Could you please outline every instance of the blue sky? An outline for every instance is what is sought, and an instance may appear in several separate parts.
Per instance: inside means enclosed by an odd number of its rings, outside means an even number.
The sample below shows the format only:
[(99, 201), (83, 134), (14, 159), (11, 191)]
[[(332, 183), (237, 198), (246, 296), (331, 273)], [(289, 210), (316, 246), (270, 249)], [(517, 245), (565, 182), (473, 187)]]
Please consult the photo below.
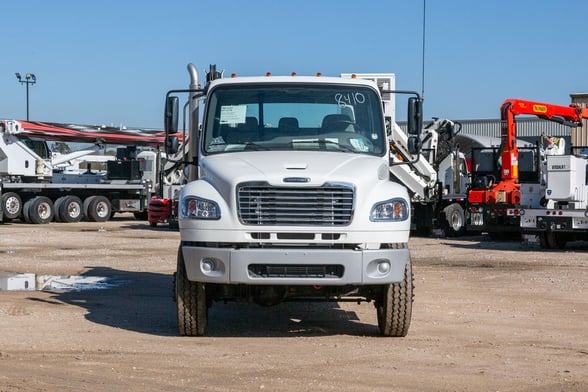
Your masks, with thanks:
[[(25, 86), (18, 83), (15, 72), (36, 74), (37, 84), (30, 86), (30, 120), (161, 128), (164, 97), (168, 89), (187, 88), (189, 81), (186, 65), (192, 61), (201, 72), (213, 63), (226, 72), (242, 75), (283, 74), (313, 75), (319, 72), (331, 76), (352, 72), (391, 72), (396, 74), (396, 88), (421, 91), (423, 0), (356, 1), (344, 0), (259, 0), (191, 1), (105, 0), (97, 1), (34, 0), (25, 2), (2, 2), (0, 9), (2, 20), (0, 76), (0, 118), (26, 119)], [(582, 0), (553, 1), (509, 0), (478, 1), (466, 0), (426, 0), (425, 96), (424, 118), (443, 117), (454, 119), (498, 118), (500, 103), (507, 98), (519, 98), (561, 104), (570, 103), (569, 94), (588, 92), (588, 79), (585, 75), (588, 59), (585, 43), (588, 3)], [(404, 110), (399, 104), (397, 118), (405, 119)]]

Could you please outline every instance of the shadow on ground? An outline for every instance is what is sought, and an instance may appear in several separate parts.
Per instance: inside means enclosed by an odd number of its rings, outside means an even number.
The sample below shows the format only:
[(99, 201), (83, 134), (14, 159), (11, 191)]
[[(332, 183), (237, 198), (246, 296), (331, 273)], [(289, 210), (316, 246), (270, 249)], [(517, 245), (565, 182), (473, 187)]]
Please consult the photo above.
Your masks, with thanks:
[[(102, 267), (92, 267), (83, 275), (108, 277), (117, 284), (105, 289), (95, 289), (72, 291), (54, 291), (50, 302), (54, 301), (84, 308), (87, 312), (86, 319), (98, 324), (140, 333), (162, 336), (177, 336), (176, 305), (173, 299), (173, 275), (143, 272), (131, 272)], [(256, 304), (232, 303), (214, 303), (209, 312), (209, 319), (206, 336), (215, 337), (280, 337), (346, 335), (379, 335), (377, 325), (362, 323), (355, 312), (342, 309), (337, 302), (319, 303), (290, 302), (271, 307), (262, 307)], [(376, 312), (372, 303), (362, 303), (366, 310)]]

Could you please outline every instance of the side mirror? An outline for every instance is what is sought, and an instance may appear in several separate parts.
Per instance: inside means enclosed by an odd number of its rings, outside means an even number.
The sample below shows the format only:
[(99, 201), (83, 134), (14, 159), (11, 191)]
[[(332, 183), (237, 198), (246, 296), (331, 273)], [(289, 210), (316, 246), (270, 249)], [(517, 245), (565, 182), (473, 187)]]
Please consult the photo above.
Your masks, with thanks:
[(410, 97), (408, 100), (408, 114), (407, 121), (408, 119), (407, 127), (407, 131), (409, 135), (414, 135), (419, 136), (422, 129), (422, 99), (414, 97)]
[(421, 149), (422, 144), (420, 138), (417, 136), (409, 136), (408, 141), (408, 145), (407, 145), (409, 153), (412, 155), (415, 155), (419, 153)]
[(178, 137), (176, 136), (167, 136), (165, 140), (165, 148), (166, 154), (174, 154), (178, 152), (179, 148), (179, 144)]
[(165, 130), (166, 134), (172, 134), (177, 132), (178, 128), (178, 121), (179, 99), (177, 96), (170, 96), (166, 98), (165, 111), (165, 116), (164, 114), (165, 122)]

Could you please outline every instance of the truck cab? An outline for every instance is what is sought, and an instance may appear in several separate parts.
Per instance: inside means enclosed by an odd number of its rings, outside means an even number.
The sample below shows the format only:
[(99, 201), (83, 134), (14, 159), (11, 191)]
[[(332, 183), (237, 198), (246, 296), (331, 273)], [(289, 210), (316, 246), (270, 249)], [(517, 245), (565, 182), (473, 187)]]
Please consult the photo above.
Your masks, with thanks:
[[(212, 78), (204, 89), (197, 89), (197, 74), (193, 66), (188, 65), (192, 79), (189, 94), (190, 119), (201, 123), (189, 125), (192, 147), (187, 162), (192, 162), (189, 181), (182, 189), (179, 199), (180, 241), (175, 285), (179, 328), (181, 335), (203, 335), (206, 331), (208, 308), (218, 301), (248, 301), (268, 306), (288, 300), (321, 301), (373, 301), (377, 310), (380, 332), (386, 336), (405, 336), (409, 328), (412, 299), (412, 271), (408, 246), (410, 226), (410, 201), (406, 188), (389, 179), (389, 151), (380, 92), (374, 82), (350, 78), (284, 76)], [(176, 124), (178, 98), (168, 93), (165, 123)], [(166, 132), (175, 133), (172, 125)]]

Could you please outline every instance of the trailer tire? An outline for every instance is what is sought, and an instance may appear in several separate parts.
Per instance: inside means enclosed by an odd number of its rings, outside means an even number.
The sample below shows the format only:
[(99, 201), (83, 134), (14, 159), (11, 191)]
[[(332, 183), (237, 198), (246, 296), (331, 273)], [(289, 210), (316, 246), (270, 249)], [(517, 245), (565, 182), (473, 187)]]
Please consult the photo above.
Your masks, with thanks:
[(2, 204), (3, 218), (8, 221), (19, 218), (21, 216), (23, 208), (23, 204), (22, 200), (18, 194), (14, 192), (8, 192), (3, 194), (1, 200)]
[(453, 203), (444, 208), (443, 210), (445, 218), (443, 222), (443, 227), (446, 234), (451, 237), (455, 237), (462, 236), (465, 232), (465, 216), (464, 211), (461, 205), (456, 203)]
[(28, 210), (28, 215), (31, 223), (38, 224), (46, 224), (52, 221), (54, 217), (54, 206), (52, 201), (48, 197), (42, 196), (38, 196), (30, 200), (30, 204)]
[(112, 207), (110, 201), (106, 197), (102, 196), (91, 196), (84, 201), (83, 208), (86, 216), (88, 220), (96, 222), (103, 222), (107, 221), (111, 218), (112, 212)]
[(377, 313), (378, 324), (381, 335), (389, 337), (403, 337), (407, 335), (411, 320), (413, 298), (414, 280), (410, 257), (405, 267), (403, 282), (394, 283), (384, 286), (381, 293), (375, 302)]
[(175, 295), (177, 310), (177, 317), (179, 330), (179, 334), (183, 336), (202, 336), (205, 334), (208, 315), (208, 306), (206, 298), (206, 286), (204, 283), (188, 281), (183, 257), (181, 247), (178, 252), (177, 265), (177, 271), (175, 275)]
[(83, 206), (82, 202), (80, 198), (72, 195), (66, 196), (60, 202), (58, 206), (56, 200), (56, 217), (59, 216), (60, 221), (71, 223), (76, 223), (82, 220), (83, 214)]

